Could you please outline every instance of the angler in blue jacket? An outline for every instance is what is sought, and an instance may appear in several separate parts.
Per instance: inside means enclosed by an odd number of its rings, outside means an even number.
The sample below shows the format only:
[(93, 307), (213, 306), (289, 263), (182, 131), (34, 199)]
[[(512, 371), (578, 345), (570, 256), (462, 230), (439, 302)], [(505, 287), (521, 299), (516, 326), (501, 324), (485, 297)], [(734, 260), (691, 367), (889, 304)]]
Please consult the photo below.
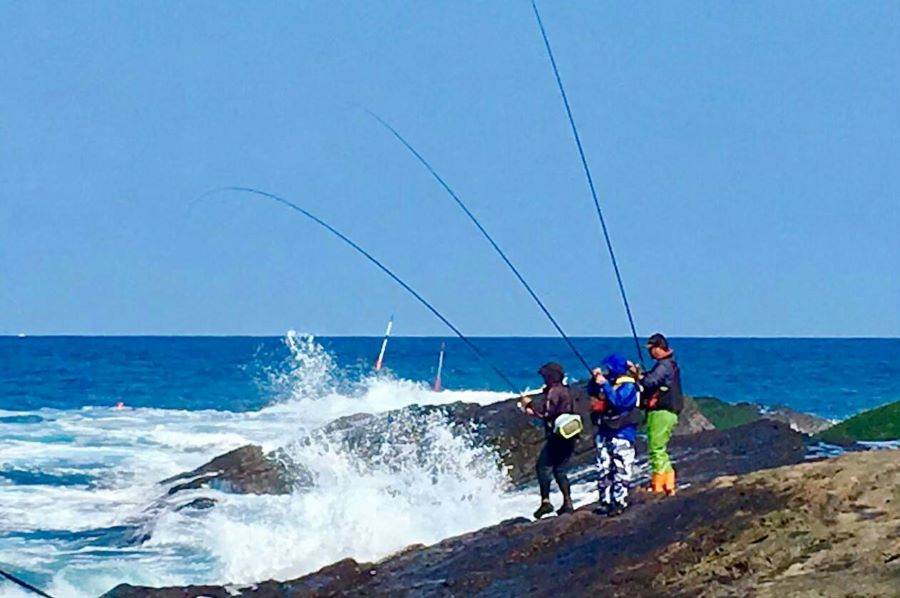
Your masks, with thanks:
[(594, 370), (594, 379), (589, 383), (588, 392), (592, 398), (591, 413), (596, 432), (595, 440), (596, 446), (600, 503), (598, 512), (612, 516), (618, 515), (626, 508), (629, 486), (632, 480), (637, 427), (643, 418), (638, 406), (639, 391), (635, 379), (628, 374), (630, 364), (622, 355), (613, 353), (604, 359), (601, 368)]

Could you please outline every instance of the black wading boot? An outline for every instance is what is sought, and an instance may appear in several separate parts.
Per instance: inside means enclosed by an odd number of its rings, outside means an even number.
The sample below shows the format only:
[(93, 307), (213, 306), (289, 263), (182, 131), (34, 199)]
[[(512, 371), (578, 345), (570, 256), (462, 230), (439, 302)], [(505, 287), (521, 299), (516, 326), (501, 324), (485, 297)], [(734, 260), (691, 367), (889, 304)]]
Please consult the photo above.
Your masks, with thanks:
[(566, 514), (570, 514), (574, 512), (574, 508), (573, 503), (570, 497), (565, 497), (563, 504), (559, 510), (557, 510), (557, 515), (561, 516)]
[(553, 513), (554, 510), (552, 505), (548, 499), (546, 500), (542, 500), (540, 507), (533, 514), (535, 519), (538, 520), (544, 516)]

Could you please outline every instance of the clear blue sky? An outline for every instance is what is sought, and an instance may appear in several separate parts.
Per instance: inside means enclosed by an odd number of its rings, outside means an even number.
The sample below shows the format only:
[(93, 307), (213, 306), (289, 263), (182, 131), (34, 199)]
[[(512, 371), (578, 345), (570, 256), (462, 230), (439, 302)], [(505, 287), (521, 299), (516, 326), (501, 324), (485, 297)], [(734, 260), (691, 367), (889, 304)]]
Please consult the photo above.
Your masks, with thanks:
[[(323, 2), (2, 3), (0, 21), (0, 332), (100, 334), (278, 334), (291, 327), (320, 334), (379, 334), (389, 313), (397, 315), (396, 334), (446, 334), (440, 323), (364, 260), (295, 213), (246, 197), (189, 206), (193, 198), (211, 187), (254, 185), (294, 199), (345, 231), (388, 263), (470, 334), (551, 335), (552, 329), (476, 231), (407, 152), (357, 108), (364, 105), (392, 121), (449, 180), (574, 335), (624, 335), (628, 331), (581, 168), (530, 6), (525, 2)], [(893, 2), (542, 3), (542, 9), (607, 214), (641, 334), (660, 329), (676, 335), (900, 336), (900, 4)]]

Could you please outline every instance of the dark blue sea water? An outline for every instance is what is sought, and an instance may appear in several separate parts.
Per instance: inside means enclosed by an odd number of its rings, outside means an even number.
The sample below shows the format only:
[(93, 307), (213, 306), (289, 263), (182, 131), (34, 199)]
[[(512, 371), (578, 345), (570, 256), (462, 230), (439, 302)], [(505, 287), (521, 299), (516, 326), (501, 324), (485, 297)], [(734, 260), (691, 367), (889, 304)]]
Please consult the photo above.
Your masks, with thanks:
[[(0, 566), (61, 597), (96, 596), (123, 582), (151, 585), (238, 582), (295, 577), (345, 557), (373, 561), (414, 542), (429, 543), (532, 511), (533, 491), (511, 488), (495, 454), (440, 418), (405, 423), (418, 431), (411, 437), (402, 426), (385, 429), (385, 453), (364, 458), (322, 431), (333, 419), (357, 413), (379, 413), (413, 404), (439, 404), (460, 400), (488, 404), (510, 395), (503, 381), (456, 339), (394, 338), (388, 347), (385, 372), (372, 374), (380, 338), (310, 338), (290, 333), (283, 338), (86, 338), (70, 337), (0, 338)], [(788, 407), (838, 419), (898, 398), (900, 340), (757, 339), (673, 339), (688, 393)], [(158, 481), (196, 467), (229, 450), (251, 443), (268, 450), (283, 449), (312, 474), (316, 486), (285, 496), (244, 496), (203, 489), (170, 497)], [(562, 341), (548, 338), (473, 338), (488, 359), (520, 388), (538, 388), (537, 368), (547, 360), (561, 361), (576, 378), (584, 375)], [(632, 355), (631, 339), (574, 339), (593, 364), (614, 349)], [(447, 343), (443, 393), (431, 391), (441, 341)], [(179, 506), (201, 496), (217, 499), (216, 507), (203, 511), (181, 510)], [(373, 505), (391, 504), (391, 517), (373, 516)], [(577, 488), (576, 502), (591, 500), (593, 488)], [(17, 595), (8, 583), (0, 579), (0, 596)]]
[[(87, 406), (110, 406), (121, 400), (130, 406), (191, 410), (211, 409), (233, 411), (257, 410), (274, 401), (269, 375), (283, 367), (290, 352), (280, 337), (0, 337), (0, 410), (75, 409)], [(900, 364), (895, 357), (900, 351), (900, 339), (685, 339), (671, 339), (682, 367), (686, 392), (696, 395), (714, 395), (731, 402), (752, 401), (767, 405), (783, 405), (830, 418), (840, 418), (900, 398)], [(508, 391), (508, 387), (457, 338), (393, 338), (390, 343), (386, 365), (397, 378), (429, 382), (434, 378), (440, 342), (448, 344), (443, 380), (445, 388)], [(497, 367), (521, 387), (536, 387), (540, 381), (534, 373), (539, 365), (551, 359), (563, 363), (573, 378), (584, 377), (583, 369), (560, 340), (553, 338), (477, 338), (473, 341)], [(347, 385), (369, 374), (380, 345), (380, 337), (317, 338), (337, 364), (337, 374)], [(631, 339), (603, 338), (576, 338), (575, 343), (593, 364), (613, 350), (635, 358)]]

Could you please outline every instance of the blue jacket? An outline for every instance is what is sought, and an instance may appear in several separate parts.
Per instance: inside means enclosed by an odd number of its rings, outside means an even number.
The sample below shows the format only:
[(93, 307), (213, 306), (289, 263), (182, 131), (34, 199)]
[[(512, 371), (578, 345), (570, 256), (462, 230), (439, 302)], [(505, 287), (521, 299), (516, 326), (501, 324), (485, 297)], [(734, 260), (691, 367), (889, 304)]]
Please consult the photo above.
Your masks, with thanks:
[(612, 423), (617, 419), (624, 417), (637, 408), (638, 388), (634, 380), (627, 376), (620, 376), (614, 385), (607, 382), (600, 387), (606, 400), (606, 410), (595, 420), (597, 435), (605, 439), (621, 438), (635, 443), (637, 431), (637, 423), (632, 423), (619, 427)]

